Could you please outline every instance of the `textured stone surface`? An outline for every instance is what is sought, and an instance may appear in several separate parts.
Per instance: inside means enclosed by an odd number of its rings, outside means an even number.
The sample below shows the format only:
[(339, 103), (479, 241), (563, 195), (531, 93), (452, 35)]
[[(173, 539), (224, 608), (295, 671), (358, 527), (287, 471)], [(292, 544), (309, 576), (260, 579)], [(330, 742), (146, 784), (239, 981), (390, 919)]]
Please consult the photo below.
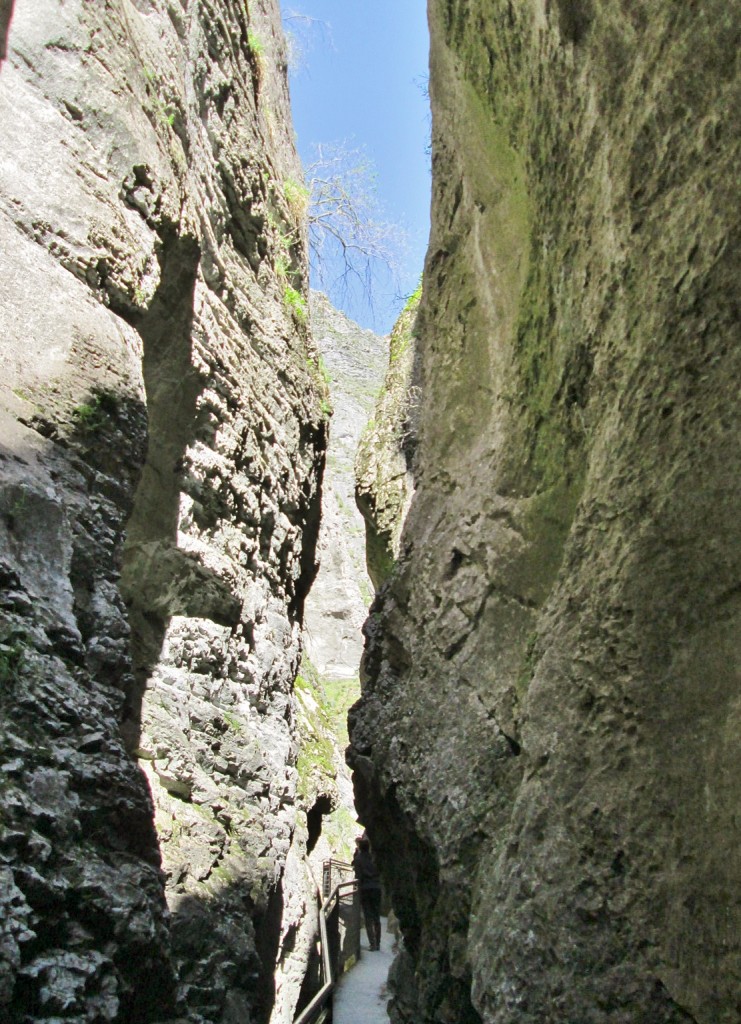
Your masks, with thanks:
[(297, 805), (307, 813), (299, 815), (293, 843), (288, 855), (283, 885), (284, 903), (275, 974), (275, 1001), (270, 1024), (289, 1024), (293, 1021), (300, 995), (302, 1008), (318, 989), (318, 902), (324, 862), (331, 858), (349, 863), (354, 849), (354, 839), (359, 830), (353, 805), (353, 786), (343, 754), (348, 744), (346, 723), (348, 708), (359, 696), (358, 680), (324, 680), (305, 654), (295, 684), (299, 752), (296, 767), (298, 772)]
[(297, 712), (298, 758), (297, 806), (304, 812), (298, 815), (295, 840), (289, 853), (283, 885), (284, 903), (275, 972), (275, 1001), (270, 1024), (291, 1024), (300, 994), (305, 1003), (313, 993), (306, 966), (315, 961), (318, 915), (315, 880), (322, 880), (322, 862), (330, 858), (350, 860), (358, 828), (354, 811), (352, 783), (343, 755), (348, 742), (346, 723), (347, 709), (359, 697), (358, 667), (362, 650), (361, 629), (370, 592), (364, 569), (362, 521), (352, 501), (354, 452), (382, 378), (386, 340), (361, 328), (335, 309), (322, 293), (310, 293), (311, 329), (320, 358), (320, 370), (329, 387), (332, 410), (322, 491), (321, 523), (317, 547), (318, 571), (305, 605), (303, 662), (295, 684)]
[(366, 560), (369, 574), (377, 590), (390, 575), (399, 553), (403, 525), (414, 491), (412, 468), (416, 443), (419, 391), (415, 366), (415, 342), (416, 322), (421, 294), (420, 288), (411, 296), (395, 325), (389, 340), (389, 358), (382, 389), (375, 407), (373, 419), (364, 433), (358, 447), (355, 462), (355, 498), (366, 524)]
[(433, 226), (418, 333), (422, 391), (414, 499), (405, 526), (400, 564), (369, 619), (365, 695), (351, 717), (359, 806), (393, 889), (409, 956), (396, 972), (396, 1022), (731, 1024), (741, 1017), (739, 773), (739, 363), (738, 322), (739, 11), (729, 4), (539, 2), (432, 0)]
[(1, 680), (0, 1013), (2, 1019), (147, 1022), (186, 1012), (193, 1021), (243, 1022), (267, 1018), (275, 996), (270, 978), (281, 930), (283, 872), (290, 849), (300, 862), (306, 831), (296, 794), (298, 743), (292, 683), (299, 661), (303, 601), (312, 578), (325, 438), (324, 387), (300, 304), (286, 303), (286, 285), (304, 289), (304, 240), (285, 183), (300, 176), (291, 134), (279, 13), (273, 0), (182, 4), (165, 0), (113, 0), (105, 5), (77, 0), (18, 0), (0, 80), (3, 151), (0, 167), (2, 372), (0, 478)]
[(362, 650), (361, 628), (370, 602), (370, 585), (365, 569), (363, 523), (354, 502), (355, 482), (353, 464), (360, 437), (371, 415), (384, 375), (386, 360), (386, 340), (370, 331), (361, 328), (333, 307), (324, 294), (316, 292), (311, 295), (312, 332), (328, 378), (333, 411), (330, 427), (322, 497), (322, 522), (318, 544), (319, 571), (306, 603), (306, 650), (322, 677), (331, 679), (356, 678)]

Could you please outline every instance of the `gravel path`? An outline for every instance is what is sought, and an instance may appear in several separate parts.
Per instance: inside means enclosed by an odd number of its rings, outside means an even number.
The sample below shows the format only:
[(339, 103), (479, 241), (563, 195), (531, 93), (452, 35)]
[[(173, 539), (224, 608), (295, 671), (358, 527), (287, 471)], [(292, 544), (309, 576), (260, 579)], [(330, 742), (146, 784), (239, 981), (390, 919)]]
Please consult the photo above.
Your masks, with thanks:
[(386, 931), (387, 919), (382, 917), (382, 936), (380, 951), (371, 952), (368, 947), (367, 939), (363, 930), (360, 961), (341, 980), (334, 994), (333, 1024), (389, 1024), (386, 1006), (389, 997), (386, 987), (388, 972), (395, 955), (391, 950), (394, 937)]

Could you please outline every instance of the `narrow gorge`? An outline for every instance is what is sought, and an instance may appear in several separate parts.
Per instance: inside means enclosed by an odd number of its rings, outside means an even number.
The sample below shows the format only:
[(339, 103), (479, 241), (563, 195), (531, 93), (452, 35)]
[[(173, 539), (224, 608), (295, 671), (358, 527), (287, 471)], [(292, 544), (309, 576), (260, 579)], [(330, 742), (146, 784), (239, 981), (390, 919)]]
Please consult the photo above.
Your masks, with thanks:
[(741, 1019), (741, 798), (739, 327), (741, 112), (741, 11), (735, 3), (664, 0), (429, 0), (433, 199), (425, 274), (388, 340), (360, 330), (309, 287), (306, 205), (290, 113), (286, 46), (278, 0), (8, 0), (0, 4), (0, 367), (0, 1020), (13, 1024), (291, 1024), (316, 980), (317, 880), (327, 856), (348, 857), (355, 832), (367, 828), (403, 938), (389, 980), (391, 1024), (737, 1024)]

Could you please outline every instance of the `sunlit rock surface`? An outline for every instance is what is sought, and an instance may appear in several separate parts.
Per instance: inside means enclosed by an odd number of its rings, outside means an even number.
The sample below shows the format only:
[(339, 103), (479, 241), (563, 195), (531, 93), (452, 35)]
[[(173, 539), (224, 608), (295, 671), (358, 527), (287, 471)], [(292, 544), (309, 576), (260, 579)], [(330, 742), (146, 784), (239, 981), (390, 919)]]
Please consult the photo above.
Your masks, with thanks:
[(353, 462), (360, 438), (371, 417), (387, 364), (387, 340), (360, 327), (334, 308), (323, 293), (313, 292), (311, 298), (312, 331), (328, 382), (333, 411), (331, 419), (322, 497), (322, 521), (318, 547), (319, 571), (306, 603), (307, 652), (321, 675), (332, 680), (356, 678), (362, 650), (361, 629), (372, 593), (365, 566), (365, 539), (362, 519), (355, 506)]
[(351, 728), (357, 795), (405, 933), (406, 951), (394, 970), (394, 1022), (486, 1022), (490, 1024), (735, 1024), (741, 1017), (739, 670), (739, 257), (739, 9), (730, 4), (535, 2), (432, 0), (433, 224), (418, 331), (421, 397), (414, 497), (401, 541), (401, 562), (370, 613), (364, 694)]
[(286, 301), (287, 288), (305, 289), (303, 230), (286, 184), (301, 177), (290, 128), (279, 6), (271, 0), (198, 4), (17, 0), (0, 81), (3, 138), (0, 177), (1, 278), (0, 622), (0, 1018), (14, 1022), (70, 1020), (138, 1024), (180, 1015), (213, 1023), (268, 1017), (274, 997), (272, 974), (282, 926), (284, 868), (290, 853), (300, 863), (308, 829), (298, 790), (298, 744), (292, 683), (299, 664), (303, 601), (312, 578), (326, 429), (325, 390), (301, 303)]
[(366, 559), (368, 571), (377, 590), (387, 580), (399, 555), (403, 525), (414, 493), (413, 464), (416, 445), (419, 392), (415, 355), (416, 347), (417, 317), (421, 295), (421, 284), (407, 302), (390, 335), (388, 362), (382, 388), (375, 406), (373, 418), (362, 436), (355, 458), (355, 491), (356, 503), (364, 518), (366, 531)]

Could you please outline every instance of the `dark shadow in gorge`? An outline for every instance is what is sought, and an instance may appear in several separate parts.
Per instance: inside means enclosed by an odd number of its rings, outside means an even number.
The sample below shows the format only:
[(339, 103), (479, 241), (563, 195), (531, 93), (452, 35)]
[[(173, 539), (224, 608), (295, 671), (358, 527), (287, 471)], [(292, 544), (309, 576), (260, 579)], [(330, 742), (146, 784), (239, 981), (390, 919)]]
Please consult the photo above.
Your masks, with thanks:
[[(373, 840), (376, 860), (404, 937), (404, 947), (388, 975), (396, 1021), (405, 1024), (416, 1024), (422, 1011), (426, 1020), (438, 1019), (438, 1013), (454, 1013), (454, 1019), (461, 1024), (481, 1024), (481, 1017), (471, 1003), (471, 976), (451, 969), (447, 937), (450, 932), (459, 932), (462, 938), (468, 930), (469, 898), (460, 892), (451, 897), (440, 883), (440, 874), (435, 851), (424, 841), (396, 798), (395, 785), (382, 792), (368, 750), (361, 752), (350, 745), (346, 759), (353, 770), (353, 784), (358, 815)], [(354, 715), (351, 708), (349, 716), (351, 734)], [(425, 964), (425, 972), (418, 970), (419, 964)]]
[[(206, 381), (193, 366), (192, 340), (195, 284), (201, 252), (196, 239), (178, 236), (173, 230), (164, 233), (159, 255), (161, 282), (145, 313), (132, 314), (128, 308), (115, 309), (139, 332), (143, 346), (143, 373), (147, 399), (148, 435), (147, 453), (127, 530), (120, 587), (130, 613), (135, 682), (128, 693), (122, 731), (129, 751), (139, 748), (142, 699), (147, 680), (159, 660), (170, 619), (177, 615), (206, 619), (233, 629), (242, 619), (242, 602), (219, 575), (204, 566), (199, 557), (178, 547), (180, 493), (198, 491), (198, 501), (192, 513), (202, 530), (216, 524), (226, 512), (222, 495), (188, 479), (186, 454), (195, 441), (213, 448), (216, 430), (215, 421), (208, 409), (198, 410), (197, 403)], [(304, 533), (299, 572), (288, 609), (291, 619), (302, 621), (304, 599), (315, 574), (315, 550), (321, 506), (321, 476), (315, 493), (304, 509), (286, 510), (287, 517), (298, 520)], [(306, 447), (320, 447), (311, 424), (301, 423), (301, 439)], [(269, 515), (260, 523), (262, 544), (273, 525)]]
[(14, 8), (14, 0), (0, 0), (0, 71), (2, 68), (2, 62), (7, 58), (8, 40), (10, 25)]
[[(274, 965), (282, 918), (283, 900), (281, 884), (276, 885), (258, 905), (253, 898), (250, 878), (225, 885), (214, 897), (201, 898), (188, 894), (175, 898), (171, 922), (173, 954), (179, 965), (179, 980), (185, 1009), (202, 1015), (206, 1020), (234, 1024), (249, 1020), (268, 1022), (275, 1000)], [(204, 951), (216, 947), (220, 949), (220, 957), (204, 956)]]
[[(201, 251), (195, 239), (176, 235), (174, 231), (164, 234), (159, 255), (161, 282), (145, 313), (125, 316), (142, 338), (148, 426), (147, 452), (128, 525), (123, 560), (121, 590), (129, 611), (134, 678), (127, 690), (122, 729), (127, 748), (136, 754), (140, 748), (143, 696), (160, 657), (172, 616), (206, 619), (232, 629), (243, 621), (242, 602), (224, 579), (204, 566), (198, 557), (177, 547), (181, 493), (198, 494), (193, 514), (201, 529), (208, 530), (225, 516), (224, 500), (218, 492), (188, 477), (187, 452), (196, 441), (214, 448), (216, 418), (198, 405), (206, 380), (193, 366), (194, 295)], [(177, 879), (170, 888), (172, 952), (187, 1006), (198, 1010), (208, 1019), (221, 1021), (268, 1020), (275, 1000), (273, 973), (278, 951), (283, 905), (282, 878), (267, 888), (262, 868), (246, 865), (244, 875), (225, 885), (216, 896), (200, 899), (178, 891)], [(315, 536), (319, 529), (320, 487), (308, 507), (295, 513), (304, 516), (305, 541), (301, 555), (301, 572), (289, 610), (292, 619), (301, 619), (303, 599), (314, 574)], [(305, 445), (317, 444), (309, 424), (300, 425)], [(265, 520), (260, 527), (264, 535), (271, 525)]]
[[(115, 680), (124, 691), (121, 731), (128, 751), (136, 754), (140, 746), (143, 696), (160, 655), (170, 621), (174, 614), (205, 618), (233, 627), (241, 620), (241, 603), (221, 578), (178, 546), (179, 495), (189, 488), (185, 455), (196, 440), (213, 444), (214, 429), (196, 407), (205, 382), (193, 365), (194, 293), (200, 258), (198, 241), (169, 229), (163, 233), (159, 250), (160, 284), (143, 314), (112, 294), (111, 307), (137, 331), (142, 341), (146, 407), (129, 408), (119, 395), (94, 392), (78, 409), (74, 442), (86, 462), (124, 485), (130, 494), (140, 466), (141, 472), (126, 531), (121, 574), (121, 592), (128, 609), (133, 676), (125, 664)], [(188, 1008), (197, 1007), (209, 1020), (244, 1020), (255, 1004), (272, 1006), (272, 990), (253, 944), (262, 949), (267, 964), (273, 947), (277, 948), (277, 931), (271, 915), (276, 896), (270, 894), (257, 904), (252, 894), (253, 878), (207, 901), (175, 896), (171, 919), (171, 949), (175, 970)], [(73, 561), (73, 580), (80, 623), (84, 629), (89, 582), (95, 567)], [(159, 840), (150, 817), (148, 845), (153, 856)], [(225, 955), (215, 964), (210, 956), (216, 935)], [(128, 456), (129, 465), (119, 464), (122, 450)], [(89, 629), (98, 629), (93, 609)], [(111, 666), (105, 666), (112, 682)]]
[[(143, 696), (152, 673), (159, 660), (170, 620), (176, 615), (208, 619), (233, 628), (241, 621), (241, 604), (226, 582), (178, 545), (180, 494), (188, 488), (186, 453), (195, 440), (212, 445), (216, 429), (198, 412), (197, 403), (205, 382), (193, 365), (194, 296), (201, 251), (194, 238), (177, 236), (172, 230), (164, 235), (159, 255), (161, 281), (144, 315), (128, 318), (142, 339), (148, 427), (147, 453), (128, 526), (123, 559), (121, 590), (129, 610), (134, 677), (127, 690), (121, 730), (128, 749), (135, 753), (140, 745)], [(253, 878), (224, 889), (217, 898), (205, 900), (174, 894), (171, 922), (172, 953), (186, 1005), (215, 1020), (243, 1020), (259, 1005), (262, 1019), (268, 1019), (275, 995), (270, 980), (279, 937), (282, 901), (280, 884), (258, 904), (253, 897)], [(214, 963), (215, 935), (222, 955)]]
[(220, 584), (177, 548), (178, 511), (184, 456), (196, 435), (196, 401), (202, 385), (192, 365), (193, 302), (200, 250), (194, 238), (180, 237), (171, 229), (164, 237), (158, 255), (162, 279), (145, 313), (125, 316), (140, 335), (143, 347), (143, 373), (147, 402), (148, 432), (147, 453), (128, 526), (123, 558), (121, 590), (129, 610), (134, 679), (127, 693), (122, 728), (129, 751), (139, 747), (142, 699), (147, 680), (158, 659), (169, 620), (186, 602), (194, 573), (204, 576), (195, 592), (208, 594), (210, 584), (218, 591)]

